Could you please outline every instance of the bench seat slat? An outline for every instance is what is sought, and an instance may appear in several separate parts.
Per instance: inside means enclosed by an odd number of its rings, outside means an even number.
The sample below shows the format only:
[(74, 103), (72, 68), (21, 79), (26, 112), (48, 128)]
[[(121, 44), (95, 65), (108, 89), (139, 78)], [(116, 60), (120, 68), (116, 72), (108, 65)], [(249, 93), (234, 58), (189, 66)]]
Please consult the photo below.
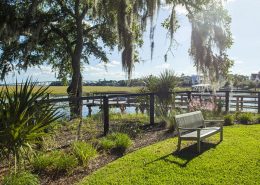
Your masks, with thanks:
[[(220, 131), (221, 128), (219, 127), (212, 127), (214, 128), (209, 127), (205, 129), (201, 129), (200, 132), (200, 138), (202, 139), (206, 137), (210, 137), (209, 136), (214, 134)], [(195, 140), (197, 139), (197, 131), (192, 131), (194, 132), (187, 133), (180, 136), (182, 139), (186, 139)]]

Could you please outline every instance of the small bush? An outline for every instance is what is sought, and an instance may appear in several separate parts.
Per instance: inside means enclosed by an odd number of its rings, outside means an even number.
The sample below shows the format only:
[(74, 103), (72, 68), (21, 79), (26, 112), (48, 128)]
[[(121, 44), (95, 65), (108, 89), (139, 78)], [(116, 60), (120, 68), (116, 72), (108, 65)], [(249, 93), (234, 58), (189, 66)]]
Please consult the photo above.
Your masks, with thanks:
[(260, 123), (260, 114), (257, 114), (255, 118), (255, 123)]
[(39, 185), (40, 183), (38, 176), (30, 173), (31, 172), (23, 171), (25, 172), (21, 172), (16, 174), (10, 174), (4, 177), (3, 181), (3, 185)]
[(254, 118), (254, 115), (251, 113), (243, 113), (238, 116), (238, 121), (243, 124), (251, 124), (249, 123), (253, 122)]
[(138, 123), (142, 124), (149, 123), (149, 119), (148, 115), (144, 114), (127, 114), (115, 113), (111, 113), (110, 118), (111, 122), (112, 121), (118, 122), (116, 121), (127, 123)]
[(232, 114), (228, 114), (224, 116), (224, 125), (233, 125), (234, 123), (234, 116)]
[(32, 160), (32, 162), (31, 163), (35, 171), (47, 171), (48, 167), (49, 169), (52, 164), (54, 160), (52, 157), (52, 156), (42, 154), (37, 156)]
[(71, 171), (74, 167), (76, 167), (78, 163), (76, 157), (65, 153), (66, 152), (60, 151), (53, 151), (47, 154), (41, 154), (34, 158), (33, 162), (32, 160), (32, 165), (35, 170), (38, 171), (46, 171), (67, 172)]
[(126, 122), (122, 121), (122, 124), (118, 124), (116, 127), (112, 128), (113, 132), (125, 133), (126, 134), (130, 137), (132, 138), (136, 138), (137, 136), (143, 132), (142, 126), (143, 128), (144, 126), (145, 125), (137, 122), (135, 123)]
[(234, 116), (235, 121), (236, 120), (239, 120), (239, 116), (243, 113), (239, 111), (236, 111), (233, 116)]
[(113, 133), (106, 136), (106, 137), (100, 140), (100, 144), (101, 148), (106, 150), (110, 150), (112, 149), (123, 153), (126, 149), (132, 145), (132, 142), (130, 138), (127, 134), (119, 133)]
[(76, 156), (80, 164), (84, 165), (85, 167), (88, 164), (89, 160), (90, 160), (96, 156), (97, 152), (96, 150), (92, 145), (85, 142), (79, 141), (75, 142), (72, 145), (73, 154)]
[(161, 119), (166, 123), (166, 127), (171, 131), (174, 131), (176, 126), (175, 119), (175, 115), (179, 114), (179, 112), (177, 111), (173, 111), (173, 110), (169, 112), (167, 116), (161, 116)]
[(115, 141), (109, 140), (111, 139), (104, 138), (100, 140), (100, 144), (101, 148), (105, 150), (109, 150), (115, 147)]

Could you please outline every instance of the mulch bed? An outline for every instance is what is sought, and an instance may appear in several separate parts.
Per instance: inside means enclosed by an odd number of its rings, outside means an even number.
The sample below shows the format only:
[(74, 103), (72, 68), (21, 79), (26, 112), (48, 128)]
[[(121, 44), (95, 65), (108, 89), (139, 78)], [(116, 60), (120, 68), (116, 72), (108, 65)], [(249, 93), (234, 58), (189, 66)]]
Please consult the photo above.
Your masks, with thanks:
[[(98, 169), (115, 160), (123, 156), (112, 153), (106, 153), (104, 152), (100, 154), (94, 160), (90, 161), (89, 165), (86, 167), (79, 166), (70, 173), (66, 173), (52, 174), (48, 173), (39, 174), (40, 180), (42, 185), (64, 185), (73, 184), (82, 180), (86, 176), (92, 173)], [(134, 138), (132, 147), (127, 150), (124, 155), (128, 153), (132, 152), (141, 148), (157, 142), (174, 136), (176, 134), (168, 131), (163, 124), (157, 124), (154, 126), (147, 126), (142, 129), (142, 133), (139, 134)], [(7, 173), (8, 169), (6, 165), (4, 166), (0, 165), (0, 185), (1, 183), (1, 176)], [(63, 133), (62, 135), (67, 135), (68, 137), (72, 137), (67, 134)], [(65, 150), (69, 145), (64, 145)], [(66, 137), (60, 137), (62, 138), (66, 140)]]
[[(121, 157), (122, 157), (122, 155), (118, 155), (111, 153), (103, 153), (89, 163), (88, 167), (83, 168), (85, 167), (80, 166), (73, 171), (73, 173), (69, 174), (58, 174), (51, 176), (50, 176), (46, 174), (40, 175), (42, 185), (62, 185), (73, 184), (80, 181), (81, 180), (86, 176), (109, 163)], [(162, 126), (159, 127), (155, 127), (147, 128), (144, 133), (141, 134), (134, 139), (134, 143), (132, 147), (128, 149), (124, 155), (128, 153), (132, 152), (141, 148), (157, 142), (174, 136), (175, 134), (172, 132), (168, 132), (170, 131)]]

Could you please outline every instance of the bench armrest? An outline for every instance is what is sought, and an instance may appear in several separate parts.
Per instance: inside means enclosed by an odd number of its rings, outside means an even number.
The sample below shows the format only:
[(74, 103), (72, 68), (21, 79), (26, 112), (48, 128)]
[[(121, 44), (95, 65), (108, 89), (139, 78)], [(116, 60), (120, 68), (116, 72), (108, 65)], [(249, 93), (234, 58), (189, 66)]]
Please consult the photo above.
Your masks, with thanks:
[[(197, 137), (200, 138), (200, 131), (204, 128), (186, 128), (178, 127), (178, 130), (182, 130), (192, 131), (196, 131), (197, 133)], [(180, 137), (181, 136), (181, 132), (179, 131), (178, 132), (178, 136)]]
[(188, 128), (178, 127), (179, 130), (185, 130), (192, 131), (201, 130), (201, 128)]
[(218, 123), (219, 126), (223, 126), (224, 122), (224, 120), (204, 120), (205, 125), (207, 125), (209, 123)]

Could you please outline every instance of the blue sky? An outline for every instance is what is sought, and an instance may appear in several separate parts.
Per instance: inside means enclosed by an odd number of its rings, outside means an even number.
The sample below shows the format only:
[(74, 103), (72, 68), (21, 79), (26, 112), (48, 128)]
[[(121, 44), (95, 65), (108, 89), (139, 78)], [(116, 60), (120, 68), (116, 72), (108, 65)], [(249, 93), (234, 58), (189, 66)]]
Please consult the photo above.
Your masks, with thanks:
[[(178, 14), (179, 22), (181, 26), (175, 35), (175, 38), (178, 44), (173, 49), (174, 56), (169, 54), (167, 63), (164, 62), (164, 56), (169, 44), (169, 39), (166, 38), (166, 32), (160, 25), (163, 19), (167, 17), (169, 13), (167, 8), (163, 8), (159, 13), (155, 35), (155, 44), (153, 58), (152, 62), (150, 59), (150, 51), (149, 28), (147, 33), (144, 34), (144, 44), (140, 51), (140, 57), (144, 62), (137, 63), (134, 69), (132, 78), (136, 78), (146, 76), (152, 74), (157, 75), (165, 69), (169, 69), (173, 70), (179, 75), (183, 73), (189, 75), (196, 74), (196, 70), (188, 54), (188, 50), (190, 45), (190, 38), (191, 30), (190, 25), (185, 15), (185, 10), (179, 6), (177, 10)], [(230, 57), (235, 60), (234, 66), (231, 70), (232, 73), (247, 75), (260, 71), (260, 10), (260, 0), (228, 0), (227, 7), (232, 18), (232, 23), (231, 27), (234, 39), (234, 44), (228, 52)], [(126, 79), (126, 75), (122, 70), (120, 53), (116, 52), (112, 52), (109, 56), (111, 62), (105, 66), (94, 58), (90, 64), (91, 65), (85, 65), (82, 73), (83, 75), (83, 80), (113, 79), (117, 80), (122, 79)], [(52, 71), (50, 66), (43, 66), (40, 68), (32, 68), (27, 70), (27, 72), (23, 72), (19, 75), (17, 74), (9, 75), (6, 80), (9, 82), (14, 82), (16, 78), (20, 81), (30, 76), (39, 81), (50, 81), (55, 80), (55, 71)]]

